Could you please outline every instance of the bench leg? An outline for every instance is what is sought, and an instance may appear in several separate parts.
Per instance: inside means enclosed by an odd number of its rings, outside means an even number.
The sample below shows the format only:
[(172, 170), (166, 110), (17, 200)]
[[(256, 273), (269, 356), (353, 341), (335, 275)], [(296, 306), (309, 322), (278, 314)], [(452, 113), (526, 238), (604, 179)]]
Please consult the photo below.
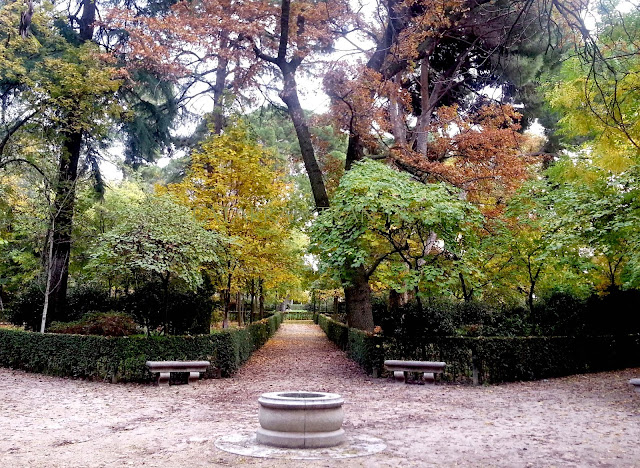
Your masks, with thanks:
[(188, 384), (192, 384), (198, 382), (200, 373), (198, 372), (190, 372), (189, 375), (188, 380)]
[(160, 372), (158, 376), (157, 384), (160, 385), (165, 385), (163, 384), (169, 385), (170, 375), (170, 373), (168, 372)]
[(435, 382), (435, 378), (434, 373), (426, 372), (424, 373), (423, 374), (423, 381), (426, 383), (430, 384), (434, 384)]
[(397, 383), (398, 382), (405, 382), (405, 375), (404, 371), (394, 371), (394, 377)]

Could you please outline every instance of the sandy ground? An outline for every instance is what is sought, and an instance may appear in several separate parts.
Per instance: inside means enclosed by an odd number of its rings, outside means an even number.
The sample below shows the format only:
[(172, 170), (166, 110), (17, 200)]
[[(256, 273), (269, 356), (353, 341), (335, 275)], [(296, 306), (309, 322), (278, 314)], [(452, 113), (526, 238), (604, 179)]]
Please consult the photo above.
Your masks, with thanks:
[[(560, 379), (482, 387), (437, 384), (433, 386), (397, 384), (391, 380), (369, 378), (322, 334), (314, 324), (285, 323), (274, 337), (231, 379), (202, 381), (193, 386), (179, 385), (166, 388), (132, 384), (114, 384), (57, 378), (0, 368), (0, 467), (90, 467), (273, 466), (277, 467), (390, 466), (559, 466), (640, 466), (640, 395), (635, 394), (626, 381), (640, 375), (640, 369), (568, 377)], [(257, 428), (257, 398), (262, 392), (282, 390), (328, 391), (344, 395), (345, 429), (348, 433), (366, 434), (384, 439), (388, 449), (373, 456), (340, 460), (307, 461), (262, 459), (234, 455), (215, 448), (215, 439), (230, 433), (252, 431)]]

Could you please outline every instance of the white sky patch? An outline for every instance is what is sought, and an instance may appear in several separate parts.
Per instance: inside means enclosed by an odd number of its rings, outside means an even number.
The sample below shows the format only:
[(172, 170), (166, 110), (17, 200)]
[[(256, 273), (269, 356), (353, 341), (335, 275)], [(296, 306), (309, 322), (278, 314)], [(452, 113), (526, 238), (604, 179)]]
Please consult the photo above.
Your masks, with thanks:
[(101, 173), (105, 181), (110, 182), (117, 182), (123, 180), (123, 175), (120, 166), (124, 160), (124, 145), (119, 141), (114, 141), (107, 151), (106, 155), (104, 155), (99, 164)]
[(536, 118), (525, 131), (524, 133), (533, 135), (538, 136), (545, 136), (545, 130), (544, 126), (540, 124), (538, 119)]

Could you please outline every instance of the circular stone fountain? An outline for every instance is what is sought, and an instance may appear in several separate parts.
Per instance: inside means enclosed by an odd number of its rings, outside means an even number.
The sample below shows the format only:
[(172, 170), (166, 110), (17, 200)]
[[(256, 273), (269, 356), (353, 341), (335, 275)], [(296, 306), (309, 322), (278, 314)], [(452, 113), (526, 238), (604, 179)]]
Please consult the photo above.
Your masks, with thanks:
[(257, 432), (256, 437), (258, 443), (277, 447), (292, 448), (316, 448), (337, 446), (345, 440), (345, 431), (341, 428), (343, 420), (343, 398), (337, 394), (317, 392), (301, 392), (275, 392), (262, 394), (258, 401), (260, 406), (259, 411), (259, 417), (260, 427)]

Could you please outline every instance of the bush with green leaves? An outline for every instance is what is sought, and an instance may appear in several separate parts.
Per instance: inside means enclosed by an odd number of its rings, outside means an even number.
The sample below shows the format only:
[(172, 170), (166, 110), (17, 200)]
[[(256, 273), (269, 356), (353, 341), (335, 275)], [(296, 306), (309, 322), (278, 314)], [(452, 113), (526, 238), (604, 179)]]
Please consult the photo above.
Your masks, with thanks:
[(116, 312), (95, 312), (87, 314), (77, 321), (71, 322), (55, 322), (51, 324), (48, 330), (51, 333), (88, 335), (113, 336), (126, 336), (139, 334), (141, 330), (139, 328), (131, 317), (125, 314)]
[[(349, 269), (364, 268), (368, 279), (375, 273), (378, 280), (399, 291), (413, 290), (418, 287), (424, 290), (439, 282), (448, 281), (451, 271), (456, 267), (452, 259), (473, 246), (474, 230), (482, 220), (477, 209), (459, 197), (459, 190), (444, 183), (425, 184), (416, 181), (407, 172), (399, 172), (380, 162), (365, 160), (357, 163), (341, 180), (339, 187), (332, 199), (330, 208), (323, 211), (313, 224), (310, 231), (313, 251), (320, 256), (322, 266), (338, 281), (349, 283)], [(437, 249), (447, 255), (431, 255)]]
[(314, 320), (323, 330), (331, 341), (347, 352), (348, 356), (360, 365), (367, 373), (379, 376), (383, 369), (384, 353), (382, 337), (368, 332), (348, 327), (344, 324), (336, 321), (322, 314), (315, 314)]
[[(167, 323), (169, 333), (177, 335), (190, 334), (205, 334), (209, 332), (213, 310), (216, 305), (212, 298), (214, 289), (210, 283), (205, 282), (194, 291), (177, 284), (165, 292), (163, 285), (158, 281), (150, 281), (143, 284), (135, 290), (115, 298), (109, 296), (108, 291), (94, 284), (76, 287), (70, 290), (68, 297), (68, 305), (62, 314), (54, 315), (48, 318), (48, 331), (52, 322), (74, 322), (80, 320), (88, 313), (114, 311), (127, 314), (148, 332), (160, 329)], [(39, 329), (40, 325), (44, 295), (38, 285), (34, 284), (20, 294), (17, 300), (11, 303), (6, 315), (7, 320), (16, 325), (35, 331)]]
[(164, 290), (163, 285), (158, 282), (150, 281), (129, 294), (118, 299), (118, 309), (131, 315), (142, 326), (148, 331), (160, 329), (167, 325), (169, 333), (174, 335), (191, 334), (205, 334), (209, 332), (213, 311), (217, 304), (212, 300), (213, 292), (212, 286), (208, 282), (204, 283), (194, 291), (177, 286), (171, 287), (168, 291)]

